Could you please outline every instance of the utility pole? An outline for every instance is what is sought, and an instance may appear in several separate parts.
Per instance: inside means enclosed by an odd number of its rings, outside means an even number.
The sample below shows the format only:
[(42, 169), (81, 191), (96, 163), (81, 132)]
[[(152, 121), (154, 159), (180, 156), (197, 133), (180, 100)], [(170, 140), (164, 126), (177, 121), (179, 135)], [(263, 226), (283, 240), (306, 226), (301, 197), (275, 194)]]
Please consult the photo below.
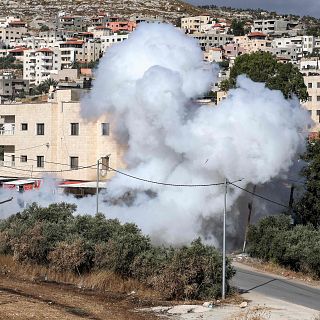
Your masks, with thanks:
[(253, 190), (253, 192), (251, 202), (248, 203), (248, 207), (249, 211), (248, 216), (247, 223), (245, 231), (245, 236), (243, 246), (243, 253), (245, 252), (247, 239), (248, 230), (251, 220), (252, 211), (253, 205), (253, 199), (256, 189), (256, 185), (254, 185)]
[(99, 169), (100, 161), (100, 157), (97, 161), (97, 177), (96, 194), (96, 214), (100, 213), (99, 212), (99, 183), (100, 167)]
[(225, 185), (224, 183), (225, 188), (224, 199), (224, 204), (223, 223), (223, 258), (222, 277), (222, 297), (223, 301), (225, 299), (226, 285), (226, 217), (227, 197), (227, 191), (228, 181), (229, 180), (225, 179)]

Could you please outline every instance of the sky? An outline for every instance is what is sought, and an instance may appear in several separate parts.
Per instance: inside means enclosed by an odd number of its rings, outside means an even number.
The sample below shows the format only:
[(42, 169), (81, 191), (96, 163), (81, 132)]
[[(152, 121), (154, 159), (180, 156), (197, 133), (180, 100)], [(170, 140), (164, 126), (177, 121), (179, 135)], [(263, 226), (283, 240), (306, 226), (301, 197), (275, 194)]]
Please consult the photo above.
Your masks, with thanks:
[(279, 13), (290, 13), (300, 15), (308, 15), (320, 18), (320, 0), (188, 0), (187, 2), (191, 3), (195, 5), (208, 5), (227, 6), (241, 8), (262, 8), (271, 11), (276, 11)]

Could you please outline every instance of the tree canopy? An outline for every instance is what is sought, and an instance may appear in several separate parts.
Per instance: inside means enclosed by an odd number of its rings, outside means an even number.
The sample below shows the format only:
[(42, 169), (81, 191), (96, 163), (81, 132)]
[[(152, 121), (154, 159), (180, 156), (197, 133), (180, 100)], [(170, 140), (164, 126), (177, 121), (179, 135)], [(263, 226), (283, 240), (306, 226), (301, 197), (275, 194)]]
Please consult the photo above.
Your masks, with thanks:
[(233, 35), (238, 36), (243, 36), (245, 34), (245, 30), (244, 28), (245, 22), (243, 21), (234, 19), (233, 21), (232, 19), (231, 27)]
[(276, 60), (271, 53), (258, 51), (250, 54), (244, 54), (236, 58), (234, 65), (230, 71), (230, 76), (229, 80), (223, 82), (220, 87), (222, 90), (226, 91), (232, 88), (236, 87), (236, 79), (240, 74), (245, 74), (252, 80), (256, 82), (264, 82), (268, 88), (281, 91), (286, 99), (291, 98), (295, 95), (302, 101), (306, 101), (308, 98), (307, 88), (302, 75), (297, 67), (290, 63), (281, 63)]
[(316, 228), (320, 228), (320, 140), (313, 140), (308, 143), (307, 150), (303, 156), (303, 160), (306, 160), (306, 165), (303, 169), (301, 174), (306, 178), (305, 183), (305, 192), (302, 196), (296, 203), (294, 208), (296, 213), (297, 222), (304, 224), (312, 223)]

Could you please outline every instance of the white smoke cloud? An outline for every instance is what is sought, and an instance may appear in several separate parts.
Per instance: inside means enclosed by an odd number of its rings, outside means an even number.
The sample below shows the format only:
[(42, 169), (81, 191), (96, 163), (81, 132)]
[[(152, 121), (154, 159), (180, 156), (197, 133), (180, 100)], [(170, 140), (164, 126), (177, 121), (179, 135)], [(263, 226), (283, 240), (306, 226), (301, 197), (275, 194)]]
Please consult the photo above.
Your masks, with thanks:
[[(230, 91), (229, 96), (218, 107), (198, 106), (192, 100), (206, 92), (216, 77), (217, 67), (205, 64), (202, 59), (202, 52), (195, 41), (170, 25), (151, 25), (139, 26), (126, 41), (113, 46), (101, 60), (92, 92), (82, 101), (82, 115), (90, 120), (105, 113), (112, 114), (118, 139), (128, 146), (125, 158), (127, 165), (126, 172), (143, 178), (175, 184), (203, 184), (242, 179), (238, 184), (243, 188), (250, 184), (264, 184), (288, 171), (298, 153), (302, 152), (306, 134), (305, 129), (310, 121), (309, 116), (296, 100), (285, 100), (281, 92), (268, 90), (263, 84), (255, 83), (243, 76), (238, 78), (238, 88)], [(162, 186), (139, 181), (118, 174), (109, 182), (108, 191), (100, 205), (100, 209), (108, 217), (137, 223), (144, 232), (150, 234), (156, 240), (174, 243), (187, 242), (200, 235), (205, 235), (212, 244), (219, 245), (218, 236), (223, 209), (224, 186), (202, 187), (174, 187)], [(229, 223), (228, 230), (230, 234), (236, 232), (237, 201), (242, 194), (241, 190), (230, 187), (228, 194)], [(79, 201), (70, 197), (66, 198), (56, 196), (54, 200), (76, 202), (81, 213), (95, 213), (95, 199), (91, 197)], [(122, 203), (115, 204), (109, 200), (120, 198), (130, 192), (134, 195), (129, 206)]]
[[(210, 67), (203, 62), (201, 50), (194, 41), (169, 25), (140, 25), (128, 40), (110, 49), (102, 60), (93, 89), (82, 105), (82, 112), (85, 117), (91, 118), (106, 113), (112, 113), (115, 118), (119, 140), (127, 142), (128, 147), (125, 158), (130, 174), (167, 183), (202, 184), (221, 182), (226, 178), (231, 180), (244, 179), (241, 185), (266, 183), (289, 169), (296, 155), (304, 145), (305, 134), (303, 132), (309, 121), (309, 117), (297, 100), (285, 100), (281, 92), (268, 90), (263, 84), (255, 83), (243, 76), (238, 79), (238, 88), (231, 91), (229, 97), (216, 108), (193, 105), (190, 99), (195, 98), (208, 90), (210, 84), (214, 81), (217, 69)], [(152, 185), (118, 175), (109, 183), (108, 198), (120, 197), (128, 191), (134, 190), (137, 196), (131, 206), (108, 206), (107, 215), (135, 222), (147, 232), (173, 242), (187, 241), (199, 235), (202, 219), (221, 216), (223, 201), (223, 187), (197, 188), (177, 188)], [(235, 188), (228, 196), (229, 209), (233, 206), (242, 192)], [(153, 190), (157, 197), (147, 197), (144, 190)], [(210, 239), (216, 243), (216, 238)]]

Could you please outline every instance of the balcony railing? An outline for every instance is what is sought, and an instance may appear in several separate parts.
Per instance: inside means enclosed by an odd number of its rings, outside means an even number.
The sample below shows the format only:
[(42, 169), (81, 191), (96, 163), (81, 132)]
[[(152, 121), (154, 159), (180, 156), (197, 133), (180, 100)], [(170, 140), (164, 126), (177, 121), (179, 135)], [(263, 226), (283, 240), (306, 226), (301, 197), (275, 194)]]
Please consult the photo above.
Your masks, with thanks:
[(15, 161), (5, 161), (1, 160), (0, 162), (0, 166), (4, 166), (15, 167)]
[(13, 129), (0, 129), (0, 136), (5, 135), (14, 135), (14, 131), (16, 130)]

